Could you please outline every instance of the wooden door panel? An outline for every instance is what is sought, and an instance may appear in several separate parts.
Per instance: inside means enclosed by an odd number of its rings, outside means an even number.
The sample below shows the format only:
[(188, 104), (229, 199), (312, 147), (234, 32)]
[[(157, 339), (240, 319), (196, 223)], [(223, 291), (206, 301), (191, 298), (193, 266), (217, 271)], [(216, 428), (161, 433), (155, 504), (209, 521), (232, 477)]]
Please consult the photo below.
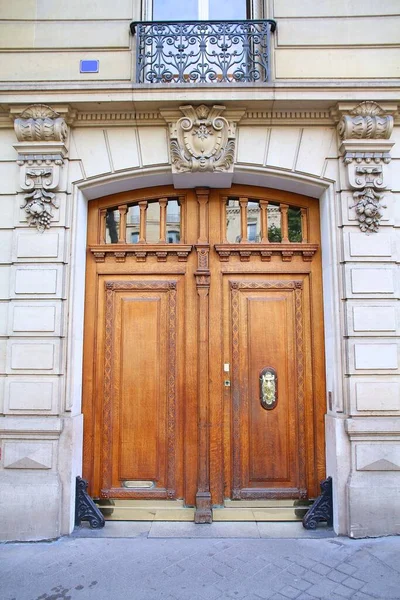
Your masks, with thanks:
[(175, 498), (176, 494), (176, 454), (180, 448), (176, 429), (177, 355), (176, 335), (177, 329), (176, 298), (176, 281), (133, 281), (106, 281), (106, 326), (104, 354), (105, 359), (103, 413), (104, 422), (102, 446), (103, 452), (102, 486), (101, 495), (107, 497)]
[[(232, 372), (233, 452), (233, 498), (302, 497), (306, 494), (304, 434), (304, 389), (302, 280), (280, 281), (230, 281), (232, 325)], [(262, 406), (260, 399), (260, 373), (269, 366), (277, 373), (277, 398), (275, 406), (268, 410)]]
[(159, 486), (165, 487), (165, 473), (163, 467), (165, 461), (166, 397), (167, 385), (166, 377), (168, 368), (165, 344), (167, 339), (166, 322), (166, 294), (149, 295), (135, 292), (136, 299), (124, 293), (118, 294), (117, 299), (118, 305), (117, 312), (121, 333), (121, 343), (114, 355), (116, 363), (120, 365), (115, 377), (119, 378), (118, 387), (120, 392), (119, 415), (119, 469), (118, 480), (153, 480)]

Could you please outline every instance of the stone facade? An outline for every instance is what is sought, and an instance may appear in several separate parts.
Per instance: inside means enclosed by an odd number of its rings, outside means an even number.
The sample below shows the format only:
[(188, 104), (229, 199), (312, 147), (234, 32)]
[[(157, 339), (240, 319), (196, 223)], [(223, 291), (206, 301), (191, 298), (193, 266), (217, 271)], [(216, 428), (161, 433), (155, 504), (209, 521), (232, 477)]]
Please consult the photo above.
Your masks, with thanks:
[[(7, 50), (0, 76), (0, 384), (0, 540), (30, 540), (54, 538), (73, 529), (75, 477), (81, 474), (82, 420), (81, 409), (84, 278), (87, 203), (95, 198), (125, 190), (174, 183), (177, 187), (220, 186), (232, 182), (284, 189), (320, 199), (323, 260), (327, 386), (326, 446), (327, 472), (334, 480), (334, 526), (337, 533), (358, 537), (400, 533), (399, 273), (400, 123), (398, 4), (396, 0), (352, 2), (322, 2), (280, 0), (265, 3), (263, 15), (277, 20), (278, 28), (273, 40), (273, 70), (271, 83), (249, 87), (237, 85), (172, 87), (131, 86), (134, 58), (128, 23), (141, 17), (139, 3), (97, 1), (95, 15), (84, 4), (25, 0), (0, 6), (2, 24), (1, 49)], [(216, 134), (201, 167), (199, 148), (184, 149), (185, 119)], [(79, 74), (80, 59), (100, 60), (99, 74)], [(51, 58), (50, 48), (57, 50), (57, 61)]]

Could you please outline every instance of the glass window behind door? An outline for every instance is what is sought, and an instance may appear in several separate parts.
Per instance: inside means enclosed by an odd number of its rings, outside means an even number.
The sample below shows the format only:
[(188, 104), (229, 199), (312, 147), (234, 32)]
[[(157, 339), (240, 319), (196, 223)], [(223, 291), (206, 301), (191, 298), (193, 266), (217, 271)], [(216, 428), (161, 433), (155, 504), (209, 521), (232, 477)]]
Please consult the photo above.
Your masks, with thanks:
[(247, 16), (246, 0), (153, 0), (153, 21), (158, 21), (179, 20), (183, 21), (198, 20), (245, 20)]

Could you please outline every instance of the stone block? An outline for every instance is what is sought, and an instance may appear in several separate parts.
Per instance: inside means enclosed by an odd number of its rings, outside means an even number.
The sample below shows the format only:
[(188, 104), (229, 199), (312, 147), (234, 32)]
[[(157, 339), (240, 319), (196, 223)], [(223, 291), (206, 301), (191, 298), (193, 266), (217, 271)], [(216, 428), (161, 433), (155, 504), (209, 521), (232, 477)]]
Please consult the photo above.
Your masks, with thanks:
[(104, 133), (103, 129), (95, 128), (76, 128), (71, 134), (71, 148), (70, 155), (72, 159), (76, 158), (82, 161), (85, 177), (89, 177), (105, 173), (111, 173), (111, 167)]
[[(64, 50), (57, 52), (57, 68), (54, 67), (54, 61), (49, 60), (49, 55), (47, 51), (28, 51), (24, 52), (12, 51), (7, 52), (7, 61), (3, 61), (0, 77), (0, 81), (78, 81), (82, 82), (97, 80), (119, 80), (132, 81), (132, 69), (133, 54), (130, 50), (123, 51), (117, 50), (113, 51), (98, 50), (93, 52), (85, 51)], [(89, 60), (99, 60), (100, 66), (98, 73), (80, 73), (80, 62), (82, 58)]]
[[(293, 19), (279, 19), (279, 28), (277, 32), (278, 46), (292, 47), (321, 46), (328, 46), (333, 47), (340, 42), (350, 46), (369, 45), (371, 41), (370, 32), (374, 30), (374, 44), (383, 46), (398, 43), (399, 18), (393, 15), (389, 17), (379, 19), (380, 26), (376, 29), (376, 18), (365, 16), (362, 21), (363, 25), (361, 28), (359, 18), (333, 18), (329, 19), (321, 18), (311, 18), (305, 19), (302, 14), (303, 18)], [(314, 34), (310, 37), (310, 26)], [(333, 6), (332, 13), (335, 9)]]
[[(17, 161), (18, 154), (14, 147), (16, 140), (14, 129), (11, 127), (8, 129), (0, 129), (0, 155), (2, 161)], [(1, 44), (4, 44), (3, 34), (5, 30), (5, 26), (8, 24), (2, 23), (2, 29)], [(18, 25), (14, 24), (12, 25), (15, 34), (15, 30), (24, 25), (20, 23)], [(2, 46), (7, 48), (8, 46)], [(29, 25), (31, 27), (33, 26)]]
[(379, 442), (371, 444), (360, 443), (355, 445), (355, 453), (356, 471), (400, 471), (400, 444)]
[(5, 383), (7, 379), (8, 378), (4, 376), (0, 376), (0, 415), (2, 415), (4, 411), (4, 398), (5, 392), (4, 394)]
[(345, 48), (283, 49), (277, 49), (275, 53), (275, 73), (278, 80), (287, 78), (300, 79), (331, 79), (369, 79), (373, 78), (394, 79), (400, 77), (400, 49), (388, 47), (377, 47), (372, 54), (369, 48), (349, 49)]
[(8, 331), (8, 317), (9, 303), (4, 301), (0, 301), (0, 336), (6, 336)]
[(4, 374), (6, 371), (6, 366), (7, 346), (7, 340), (5, 339), (1, 339), (0, 337), (0, 374)]
[[(2, 22), (2, 34), (0, 37), (0, 49), (4, 49), (6, 50), (14, 48), (20, 49), (33, 48), (35, 36), (35, 22), (14, 22)], [(13, 143), (15, 143), (15, 139), (14, 137)]]
[(354, 304), (350, 301), (347, 306), (347, 322), (348, 326), (347, 331), (348, 335), (366, 336), (377, 335), (394, 336), (397, 334), (399, 318), (398, 317), (397, 306), (392, 304), (373, 302), (358, 304)]
[(296, 171), (315, 175), (322, 176), (326, 159), (336, 154), (337, 156), (336, 133), (335, 128), (329, 127), (314, 127), (312, 128), (304, 128), (302, 134), (295, 167)]
[(53, 450), (54, 442), (48, 441), (28, 441), (24, 440), (18, 441), (9, 441), (5, 440), (3, 443), (3, 465), (4, 469), (26, 469), (45, 470), (53, 468)]
[[(354, 342), (354, 371), (365, 370), (398, 370), (398, 345), (395, 343), (378, 343)], [(352, 370), (352, 360), (350, 354), (350, 367)]]
[(0, 299), (9, 299), (10, 295), (10, 280), (11, 268), (8, 266), (0, 266)]
[(362, 232), (348, 232), (345, 247), (345, 259), (349, 261), (361, 260), (376, 261), (387, 261), (392, 258), (395, 250), (391, 231), (384, 229), (376, 235), (367, 235)]
[(15, 231), (14, 256), (14, 262), (22, 261), (25, 262), (55, 262), (64, 261), (65, 257), (65, 239), (64, 230), (53, 228), (48, 231), (41, 233), (35, 229), (19, 231)]
[(14, 217), (16, 201), (16, 195), (12, 196), (0, 196), (0, 204), (1, 212), (2, 216), (0, 224), (0, 229), (9, 229), (13, 228), (14, 224)]
[(238, 128), (237, 141), (237, 162), (247, 164), (253, 164), (264, 165), (265, 160), (269, 135), (269, 130), (267, 127), (255, 126), (242, 126)]
[(63, 266), (54, 264), (50, 265), (20, 265), (12, 267), (13, 275), (11, 282), (12, 289), (11, 291), (12, 297), (17, 298), (40, 297), (44, 298), (53, 297), (61, 298), (63, 291)]
[(4, 394), (4, 414), (33, 414), (37, 413), (44, 414), (57, 414), (59, 410), (59, 377), (45, 376), (40, 378), (36, 377), (10, 376), (6, 378)]
[(392, 189), (394, 193), (395, 192), (399, 193), (400, 191), (400, 176), (399, 171), (400, 165), (400, 161), (399, 159), (395, 159), (393, 160), (392, 160), (389, 166), (390, 176), (390, 184), (388, 181), (388, 187), (389, 185)]
[(351, 4), (344, 0), (336, 0), (333, 2), (330, 0), (319, 0), (319, 3), (312, 0), (304, 0), (300, 3), (289, 2), (286, 0), (275, 0), (273, 18), (282, 17), (297, 17), (301, 18), (308, 17), (346, 17), (364, 15), (374, 15), (378, 16), (398, 14), (398, 5), (397, 0), (387, 0), (378, 4), (373, 0), (353, 0)]
[(50, 302), (43, 301), (39, 302), (25, 301), (27, 302), (12, 301), (9, 306), (10, 313), (9, 316), (9, 335), (25, 335), (23, 336), (35, 335), (48, 336), (61, 335), (62, 305), (60, 301)]
[(62, 3), (58, 4), (50, 0), (37, 0), (37, 11), (36, 18), (39, 20), (61, 20), (67, 18), (70, 20), (105, 20), (122, 19), (129, 20), (133, 19), (133, 10), (131, 0), (114, 0), (111, 4), (107, 1), (103, 0), (94, 2), (87, 2), (83, 4), (78, 0), (69, 0), (67, 7)]
[(7, 264), (11, 263), (12, 239), (13, 234), (12, 230), (0, 229), (0, 263)]
[[(63, 192), (57, 192), (57, 198), (59, 202), (59, 208), (52, 208), (52, 214), (51, 229), (55, 226), (63, 226), (67, 225), (67, 217), (69, 205), (69, 196)], [(26, 213), (24, 209), (25, 203), (24, 198), (24, 194), (20, 193), (14, 198), (15, 208), (14, 207), (15, 215), (15, 224), (19, 229), (23, 228), (32, 230), (33, 231), (37, 231), (28, 223)]]
[(302, 129), (295, 127), (271, 127), (267, 158), (267, 165), (270, 166), (292, 170), (294, 167)]
[(138, 146), (137, 131), (135, 128), (118, 127), (108, 128), (106, 132), (111, 156), (112, 164), (115, 171), (136, 167), (140, 166), (140, 162)]
[(0, 539), (4, 541), (34, 541), (57, 538), (60, 534), (60, 523), (61, 487), (58, 475), (51, 471), (33, 470), (7, 470), (0, 472), (0, 485), (2, 492), (0, 496)]
[(163, 127), (139, 127), (138, 129), (140, 144), (140, 149), (142, 158), (143, 166), (162, 164), (166, 164), (169, 162), (168, 151), (168, 142), (167, 129)]
[[(76, 20), (60, 23), (58, 20), (54, 22), (37, 22), (35, 29), (34, 47), (38, 49), (45, 48), (87, 48), (91, 50), (97, 48), (101, 49), (106, 48), (121, 48), (128, 49), (130, 39), (129, 28), (125, 21), (114, 21), (112, 17), (103, 22), (95, 20), (98, 10), (99, 2), (91, 15), (89, 21), (81, 22)], [(21, 40), (21, 47), (26, 48), (31, 39)], [(69, 17), (65, 13), (64, 18)], [(8, 47), (16, 47), (12, 45)]]
[(357, 411), (400, 411), (400, 382), (388, 380), (384, 381), (373, 379), (356, 379), (352, 378), (352, 388), (354, 392)]
[[(16, 190), (18, 186), (19, 176), (19, 168), (15, 162), (5, 162), (0, 162), (0, 194), (2, 195), (15, 194)], [(3, 65), (5, 62), (3, 60)]]
[(8, 342), (8, 349), (7, 372), (10, 373), (51, 373), (55, 374), (60, 372), (60, 341), (56, 339), (41, 341), (30, 339), (23, 340), (12, 338)]
[(27, 20), (31, 19), (35, 19), (36, 15), (36, 0), (19, 0), (18, 4), (14, 3), (0, 3), (0, 19)]
[(347, 485), (347, 499), (349, 515), (349, 535), (354, 538), (373, 537), (388, 535), (400, 535), (400, 473), (393, 471), (388, 472), (356, 471), (351, 476)]
[(391, 152), (392, 160), (395, 159), (400, 159), (400, 126), (399, 125), (395, 126), (394, 126), (391, 137), (391, 141), (393, 141), (394, 145)]
[[(385, 207), (382, 212), (382, 216), (380, 223), (379, 235), (373, 234), (371, 234), (378, 238), (380, 234), (384, 232), (386, 225), (394, 225), (395, 223), (397, 206), (396, 203), (396, 194), (386, 190), (383, 198), (382, 199), (382, 203)], [(357, 233), (361, 233), (358, 228), (359, 224), (354, 206), (355, 203), (353, 195), (350, 191), (346, 190), (340, 193), (340, 201), (342, 212), (343, 225), (356, 225), (358, 230)], [(349, 246), (346, 240), (345, 250), (347, 254), (345, 255), (349, 257)], [(373, 238), (369, 234), (368, 239)]]
[(378, 268), (360, 267), (347, 267), (346, 272), (346, 285), (347, 297), (363, 297), (368, 296), (374, 298), (394, 296), (395, 290), (395, 272), (393, 268), (383, 267)]

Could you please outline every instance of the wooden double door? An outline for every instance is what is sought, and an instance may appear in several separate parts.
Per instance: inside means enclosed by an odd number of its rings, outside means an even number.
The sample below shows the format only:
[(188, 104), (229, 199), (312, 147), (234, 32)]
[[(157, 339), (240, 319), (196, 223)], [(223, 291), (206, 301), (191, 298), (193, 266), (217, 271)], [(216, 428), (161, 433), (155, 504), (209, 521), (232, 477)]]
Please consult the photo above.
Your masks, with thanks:
[(208, 522), (212, 517), (212, 506), (223, 505), (224, 499), (251, 500), (315, 497), (325, 473), (323, 420), (325, 403), (321, 268), (318, 201), (280, 191), (238, 185), (228, 190), (195, 189), (178, 191), (165, 187), (123, 193), (91, 202), (89, 208), (84, 355), (84, 475), (89, 481), (92, 496), (98, 498), (183, 500), (187, 506), (196, 506), (195, 521)]

